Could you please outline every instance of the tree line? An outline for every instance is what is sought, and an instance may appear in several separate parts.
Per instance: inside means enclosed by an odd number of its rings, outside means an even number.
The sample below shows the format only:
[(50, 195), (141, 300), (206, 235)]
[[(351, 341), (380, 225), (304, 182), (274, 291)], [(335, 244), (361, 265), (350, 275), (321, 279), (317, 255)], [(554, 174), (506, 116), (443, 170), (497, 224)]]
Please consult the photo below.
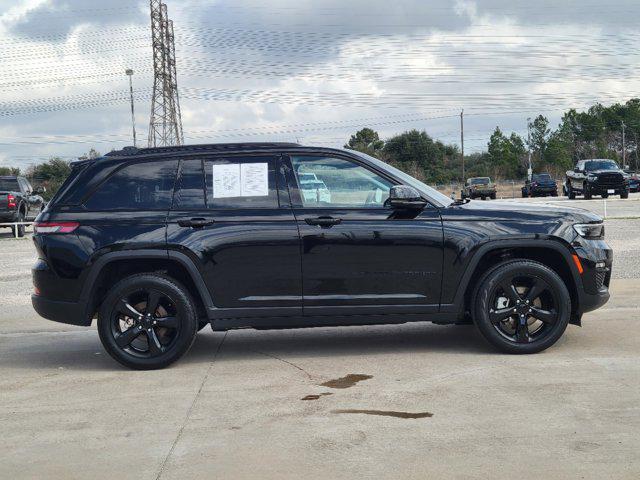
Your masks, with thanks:
[[(547, 118), (541, 114), (528, 123), (529, 134), (526, 139), (514, 132), (506, 134), (497, 126), (490, 137), (485, 151), (465, 156), (465, 169), (467, 178), (475, 176), (490, 176), (496, 179), (520, 179), (526, 176), (530, 151), (534, 173), (547, 172), (560, 179), (579, 159), (594, 158), (606, 158), (615, 160), (626, 167), (638, 170), (640, 165), (638, 146), (640, 138), (640, 99), (633, 98), (624, 104), (615, 104), (607, 107), (597, 104), (582, 112), (572, 109), (564, 113), (558, 126), (552, 129)], [(361, 151), (393, 165), (422, 180), (437, 184), (462, 181), (462, 161), (459, 148), (456, 144), (446, 144), (434, 139), (424, 131), (412, 130), (394, 136), (385, 141), (381, 140), (378, 133), (368, 127), (351, 136), (344, 148)]]

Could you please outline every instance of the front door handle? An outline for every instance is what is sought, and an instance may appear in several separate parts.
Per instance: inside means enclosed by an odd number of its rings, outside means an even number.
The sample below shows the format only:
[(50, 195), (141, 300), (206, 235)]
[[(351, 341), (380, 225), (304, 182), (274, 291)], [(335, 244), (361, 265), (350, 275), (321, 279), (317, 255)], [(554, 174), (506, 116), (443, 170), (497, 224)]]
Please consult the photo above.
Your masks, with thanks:
[(180, 227), (197, 228), (201, 228), (215, 224), (215, 220), (211, 219), (199, 218), (192, 218), (190, 219), (186, 219), (178, 220), (178, 224)]
[(308, 225), (315, 226), (319, 226), (323, 228), (330, 228), (335, 225), (342, 223), (342, 219), (330, 217), (320, 217), (316, 218), (308, 218), (305, 220)]

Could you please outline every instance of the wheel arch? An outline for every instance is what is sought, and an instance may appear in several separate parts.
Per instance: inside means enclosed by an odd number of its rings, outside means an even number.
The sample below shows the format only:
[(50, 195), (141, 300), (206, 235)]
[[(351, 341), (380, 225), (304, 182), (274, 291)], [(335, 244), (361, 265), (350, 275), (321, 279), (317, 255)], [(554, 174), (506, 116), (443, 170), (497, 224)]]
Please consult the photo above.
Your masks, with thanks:
[(141, 250), (139, 251), (124, 251), (107, 253), (96, 260), (93, 264), (84, 282), (81, 298), (86, 305), (85, 317), (90, 322), (105, 297), (109, 287), (125, 276), (141, 273), (151, 273), (160, 271), (181, 283), (186, 287), (194, 300), (199, 316), (207, 316), (209, 311), (213, 306), (213, 301), (198, 269), (187, 256), (179, 252), (168, 252), (164, 250)]
[(489, 269), (506, 261), (520, 259), (536, 261), (550, 268), (559, 275), (566, 285), (571, 295), (572, 309), (571, 323), (580, 324), (580, 318), (576, 314), (580, 301), (580, 276), (572, 259), (570, 249), (558, 241), (550, 240), (523, 240), (519, 241), (498, 241), (487, 244), (480, 248), (471, 260), (460, 283), (452, 305), (443, 305), (442, 312), (456, 312), (463, 317), (469, 310), (474, 293), (481, 276)]

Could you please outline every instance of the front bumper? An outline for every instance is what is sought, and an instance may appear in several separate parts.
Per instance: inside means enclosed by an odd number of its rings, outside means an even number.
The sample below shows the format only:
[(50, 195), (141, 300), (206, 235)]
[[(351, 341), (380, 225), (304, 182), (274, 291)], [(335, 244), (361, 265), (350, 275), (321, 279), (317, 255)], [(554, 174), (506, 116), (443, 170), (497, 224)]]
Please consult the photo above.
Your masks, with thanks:
[(604, 240), (589, 240), (578, 237), (573, 242), (574, 249), (579, 258), (584, 271), (580, 276), (582, 285), (579, 289), (579, 298), (578, 313), (581, 314), (595, 310), (606, 304), (610, 297), (609, 287), (612, 273), (613, 257), (613, 251)]

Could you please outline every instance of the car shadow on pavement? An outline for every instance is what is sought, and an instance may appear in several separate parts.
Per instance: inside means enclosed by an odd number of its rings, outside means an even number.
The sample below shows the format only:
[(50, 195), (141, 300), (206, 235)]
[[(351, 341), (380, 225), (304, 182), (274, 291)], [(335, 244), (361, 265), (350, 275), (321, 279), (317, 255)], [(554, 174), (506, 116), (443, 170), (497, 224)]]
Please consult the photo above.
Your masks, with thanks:
[[(191, 350), (176, 365), (185, 364), (216, 362), (263, 359), (267, 356), (324, 357), (379, 355), (404, 353), (495, 354), (473, 326), (438, 326), (425, 323), (419, 324), (392, 326), (343, 327), (259, 331), (250, 329), (230, 331), (224, 341), (222, 348), (218, 348), (225, 333), (206, 330), (199, 334)], [(96, 330), (61, 333), (27, 335), (20, 337), (25, 340), (12, 347), (10, 342), (4, 343), (0, 361), (2, 367), (33, 370), (55, 369), (77, 371), (112, 371), (125, 370), (102, 349)]]
[[(480, 335), (473, 325), (457, 326), (439, 326), (428, 323), (420, 323), (412, 325), (318, 328), (286, 330), (269, 330), (265, 331), (249, 330), (230, 331), (216, 358), (216, 362), (260, 358), (265, 356), (326, 357), (407, 353), (488, 354), (496, 353)], [(192, 362), (212, 360), (224, 332), (208, 332), (200, 333), (192, 349), (183, 361)]]

